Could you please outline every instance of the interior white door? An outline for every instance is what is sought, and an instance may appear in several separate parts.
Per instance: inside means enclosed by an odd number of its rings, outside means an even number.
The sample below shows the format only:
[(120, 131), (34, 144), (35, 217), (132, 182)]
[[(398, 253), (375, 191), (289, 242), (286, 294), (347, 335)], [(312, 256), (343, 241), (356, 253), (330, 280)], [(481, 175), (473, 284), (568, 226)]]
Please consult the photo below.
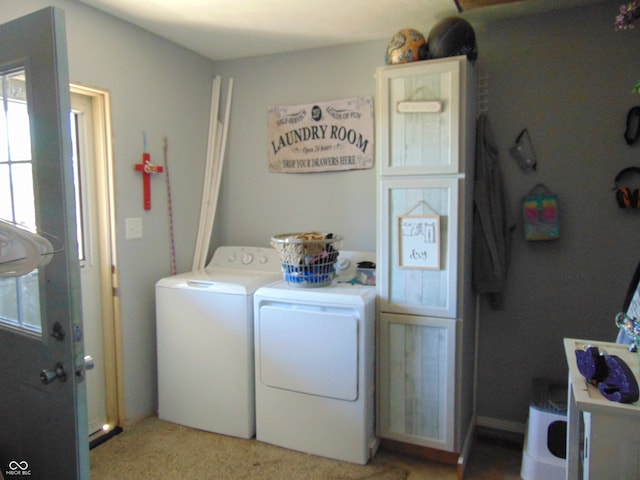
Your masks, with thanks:
[(106, 386), (106, 363), (103, 330), (104, 326), (103, 315), (104, 308), (102, 294), (102, 277), (100, 257), (100, 229), (98, 219), (98, 203), (96, 170), (98, 161), (95, 159), (93, 139), (94, 134), (92, 101), (91, 97), (72, 92), (71, 99), (72, 116), (71, 120), (73, 151), (76, 168), (76, 199), (81, 208), (77, 209), (79, 255), (81, 271), (82, 305), (82, 313), (84, 328), (84, 349), (91, 357), (94, 367), (87, 372), (86, 381), (88, 413), (88, 426), (90, 435), (100, 431), (108, 421)]
[[(0, 217), (47, 233), (55, 247), (49, 263), (24, 276), (2, 278), (0, 310), (0, 363), (4, 367), (0, 378), (0, 467), (4, 476), (27, 475), (34, 478), (89, 479), (84, 357), (74, 195), (69, 126), (70, 103), (64, 13), (58, 8), (47, 8), (0, 26), (0, 72), (2, 104), (0, 136)], [(11, 149), (15, 139), (28, 134), (30, 150)]]

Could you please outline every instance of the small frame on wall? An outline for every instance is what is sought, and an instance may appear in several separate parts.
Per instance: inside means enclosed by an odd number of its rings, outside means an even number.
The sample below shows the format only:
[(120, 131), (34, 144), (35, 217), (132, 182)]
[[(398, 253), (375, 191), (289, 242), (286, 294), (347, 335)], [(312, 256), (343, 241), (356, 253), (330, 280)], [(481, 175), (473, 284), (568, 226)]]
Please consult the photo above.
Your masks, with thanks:
[(438, 270), (440, 269), (440, 215), (398, 215), (398, 224), (399, 268), (408, 268)]

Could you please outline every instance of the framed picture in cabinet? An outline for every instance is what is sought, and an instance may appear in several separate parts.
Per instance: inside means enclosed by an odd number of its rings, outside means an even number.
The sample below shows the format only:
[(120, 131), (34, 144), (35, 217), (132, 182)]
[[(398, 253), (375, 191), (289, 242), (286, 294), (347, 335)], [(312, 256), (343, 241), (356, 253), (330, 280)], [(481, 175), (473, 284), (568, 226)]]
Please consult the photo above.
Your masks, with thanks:
[(440, 215), (400, 215), (398, 218), (398, 237), (397, 242), (399, 249), (398, 256), (400, 268), (405, 268), (428, 269), (436, 270), (440, 269)]

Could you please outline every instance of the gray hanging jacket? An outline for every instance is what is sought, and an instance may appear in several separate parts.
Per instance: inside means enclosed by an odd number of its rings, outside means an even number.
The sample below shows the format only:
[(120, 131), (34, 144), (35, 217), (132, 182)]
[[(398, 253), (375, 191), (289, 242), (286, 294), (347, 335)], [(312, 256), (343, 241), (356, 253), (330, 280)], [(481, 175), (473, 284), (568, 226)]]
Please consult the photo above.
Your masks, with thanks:
[(501, 296), (506, 284), (510, 257), (511, 239), (515, 226), (509, 219), (502, 176), (499, 163), (499, 153), (495, 145), (489, 121), (485, 114), (481, 114), (477, 121), (475, 178), (474, 189), (474, 204), (472, 266), (472, 282), (475, 293), (488, 296), (492, 306), (497, 307), (501, 300)]

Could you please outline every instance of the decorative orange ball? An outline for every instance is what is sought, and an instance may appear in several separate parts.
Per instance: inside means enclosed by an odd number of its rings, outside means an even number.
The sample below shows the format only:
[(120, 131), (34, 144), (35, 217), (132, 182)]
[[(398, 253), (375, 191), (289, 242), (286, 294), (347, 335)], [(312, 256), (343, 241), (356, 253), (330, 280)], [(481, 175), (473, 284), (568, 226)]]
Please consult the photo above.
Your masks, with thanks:
[(387, 64), (401, 64), (426, 59), (428, 50), (425, 38), (421, 33), (414, 29), (406, 28), (397, 32), (393, 37), (388, 45), (385, 60)]

